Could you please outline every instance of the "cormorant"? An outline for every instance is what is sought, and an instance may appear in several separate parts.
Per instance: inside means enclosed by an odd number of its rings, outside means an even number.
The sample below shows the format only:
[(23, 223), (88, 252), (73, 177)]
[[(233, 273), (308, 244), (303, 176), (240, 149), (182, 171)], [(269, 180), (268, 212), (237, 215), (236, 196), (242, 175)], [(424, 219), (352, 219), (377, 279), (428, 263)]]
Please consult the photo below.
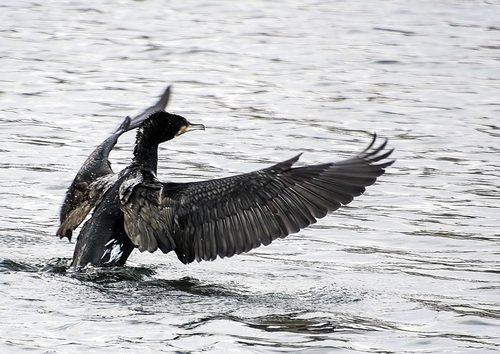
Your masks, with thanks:
[[(164, 253), (174, 251), (181, 262), (185, 263), (233, 256), (295, 233), (362, 194), (394, 161), (388, 159), (393, 150), (386, 150), (387, 139), (376, 146), (376, 133), (367, 148), (353, 157), (339, 162), (292, 168), (301, 155), (260, 170), (224, 178), (188, 183), (160, 182), (157, 178), (158, 145), (188, 131), (204, 129), (203, 125), (190, 123), (183, 117), (164, 111), (170, 90), (166, 90), (166, 99), (132, 119), (127, 117), (118, 130), (95, 150), (82, 167), (69, 189), (62, 207), (57, 235), (71, 239), (72, 232), (94, 208), (93, 214), (83, 226), (76, 243), (72, 266), (78, 268), (87, 265), (123, 265), (134, 248), (153, 252), (159, 249)], [(114, 175), (107, 158), (121, 133), (139, 126), (131, 165)]]

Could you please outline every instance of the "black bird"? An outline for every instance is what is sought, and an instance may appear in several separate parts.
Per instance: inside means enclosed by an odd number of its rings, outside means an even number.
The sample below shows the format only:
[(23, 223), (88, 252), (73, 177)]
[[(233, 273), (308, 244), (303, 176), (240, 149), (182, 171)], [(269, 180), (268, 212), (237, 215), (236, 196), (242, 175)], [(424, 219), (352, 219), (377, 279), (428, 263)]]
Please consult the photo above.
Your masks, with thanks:
[[(115, 135), (132, 128), (126, 119), (122, 126), (96, 150), (105, 152), (97, 154), (107, 162), (96, 163), (100, 159), (91, 155), (78, 174), (69, 190), (61, 211), (61, 225), (57, 233), (61, 237), (71, 238), (72, 232), (93, 208), (93, 214), (83, 227), (77, 240), (72, 266), (79, 267), (87, 265), (123, 265), (134, 248), (153, 252), (159, 249), (164, 253), (174, 251), (182, 263), (228, 257), (248, 251), (261, 245), (268, 245), (274, 240), (295, 233), (362, 194), (394, 161), (388, 159), (393, 150), (386, 150), (387, 140), (376, 146), (376, 134), (367, 148), (351, 158), (334, 163), (292, 168), (301, 155), (260, 170), (224, 178), (188, 183), (160, 182), (156, 177), (159, 144), (189, 131), (204, 129), (203, 125), (191, 124), (183, 117), (160, 110), (140, 119), (132, 163), (118, 174), (112, 173), (106, 158), (116, 141)], [(85, 182), (81, 188), (76, 188), (79, 179)]]

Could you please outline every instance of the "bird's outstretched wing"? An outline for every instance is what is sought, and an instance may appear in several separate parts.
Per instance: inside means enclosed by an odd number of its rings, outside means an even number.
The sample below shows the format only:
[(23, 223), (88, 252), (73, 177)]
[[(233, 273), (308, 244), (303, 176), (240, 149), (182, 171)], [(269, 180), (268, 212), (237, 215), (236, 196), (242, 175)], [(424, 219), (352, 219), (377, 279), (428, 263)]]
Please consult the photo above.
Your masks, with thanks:
[(165, 253), (173, 249), (183, 263), (228, 257), (248, 251), (261, 245), (268, 245), (274, 240), (296, 232), (351, 201), (365, 191), (365, 187), (374, 183), (394, 161), (388, 159), (393, 150), (386, 150), (387, 139), (380, 146), (375, 146), (376, 134), (371, 143), (365, 150), (354, 157), (340, 162), (293, 168), (300, 155), (270, 167), (250, 173), (219, 179), (190, 183), (138, 183), (122, 200), (122, 210), (125, 216), (125, 228), (132, 241), (142, 251), (147, 250), (151, 252), (159, 248)]
[(66, 194), (60, 213), (60, 225), (56, 234), (61, 238), (66, 237), (71, 240), (73, 230), (78, 227), (105, 192), (116, 180), (113, 176), (113, 172), (109, 159), (109, 154), (116, 144), (119, 137), (125, 132), (133, 129), (137, 127), (151, 114), (157, 111), (164, 110), (168, 103), (171, 91), (171, 86), (168, 86), (155, 104), (149, 107), (141, 113), (131, 118), (127, 116), (115, 132), (101, 143), (89, 156), (84, 163), (75, 177)]

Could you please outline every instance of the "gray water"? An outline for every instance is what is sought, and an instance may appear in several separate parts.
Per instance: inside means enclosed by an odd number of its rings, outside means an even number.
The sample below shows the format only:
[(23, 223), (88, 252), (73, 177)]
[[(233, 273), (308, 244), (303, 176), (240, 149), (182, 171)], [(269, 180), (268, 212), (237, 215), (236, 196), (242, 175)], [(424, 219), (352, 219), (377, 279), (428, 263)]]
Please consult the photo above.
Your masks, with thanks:
[[(0, 340), (1, 353), (28, 351), (41, 353), (98, 352), (137, 353), (166, 352), (193, 353), (363, 352), (372, 353), (486, 353), (500, 350), (500, 4), (496, 1), (249, 1), (49, 1), (3, 1), (0, 7)], [(129, 115), (151, 105), (167, 84), (175, 84), (169, 110), (207, 127), (207, 131), (190, 133), (161, 147), (159, 176), (162, 180), (183, 181), (218, 177), (255, 170), (304, 152), (300, 165), (342, 160), (366, 147), (371, 131), (389, 139), (397, 162), (360, 198), (305, 230), (239, 257), (184, 266), (172, 255), (134, 252), (126, 268), (111, 270), (90, 269), (80, 275), (67, 271), (74, 245), (55, 237), (60, 205), (67, 187), (88, 154)], [(114, 170), (125, 167), (130, 158), (135, 134), (124, 134), (112, 156)]]

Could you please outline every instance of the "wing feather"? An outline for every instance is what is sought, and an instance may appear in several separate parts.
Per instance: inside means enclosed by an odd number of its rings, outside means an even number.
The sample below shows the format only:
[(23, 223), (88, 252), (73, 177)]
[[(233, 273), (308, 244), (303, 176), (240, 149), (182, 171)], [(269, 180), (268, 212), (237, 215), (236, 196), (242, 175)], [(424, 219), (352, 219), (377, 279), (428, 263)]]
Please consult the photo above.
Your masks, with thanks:
[(166, 253), (176, 248), (172, 235), (172, 231), (167, 225), (171, 225), (174, 217), (174, 209), (169, 205), (161, 205), (160, 198), (161, 184), (151, 175), (147, 174), (144, 177), (144, 171), (139, 170), (129, 177), (121, 184), (119, 192), (120, 200), (120, 208), (124, 214), (124, 227), (127, 234), (131, 241), (141, 252), (145, 251), (154, 252), (159, 248), (162, 252)]
[(67, 192), (60, 214), (60, 226), (55, 234), (61, 238), (66, 237), (71, 241), (73, 230), (80, 225), (88, 214), (99, 202), (106, 192), (117, 180), (117, 175), (110, 174), (101, 176), (93, 180), (82, 180), (77, 177), (73, 182)]
[(175, 230), (173, 237), (177, 246), (175, 250), (180, 260), (186, 263), (203, 260), (212, 260), (218, 257), (230, 257), (236, 254), (246, 252), (263, 244), (267, 245), (277, 238), (282, 238), (311, 224), (328, 213), (351, 201), (365, 191), (365, 187), (373, 184), (376, 180), (393, 161), (386, 161), (392, 151), (385, 151), (386, 141), (375, 147), (375, 135), (369, 146), (355, 157), (334, 163), (292, 168), (300, 155), (265, 169), (246, 174), (215, 180), (184, 184), (163, 183), (162, 202), (176, 203), (177, 214)]

